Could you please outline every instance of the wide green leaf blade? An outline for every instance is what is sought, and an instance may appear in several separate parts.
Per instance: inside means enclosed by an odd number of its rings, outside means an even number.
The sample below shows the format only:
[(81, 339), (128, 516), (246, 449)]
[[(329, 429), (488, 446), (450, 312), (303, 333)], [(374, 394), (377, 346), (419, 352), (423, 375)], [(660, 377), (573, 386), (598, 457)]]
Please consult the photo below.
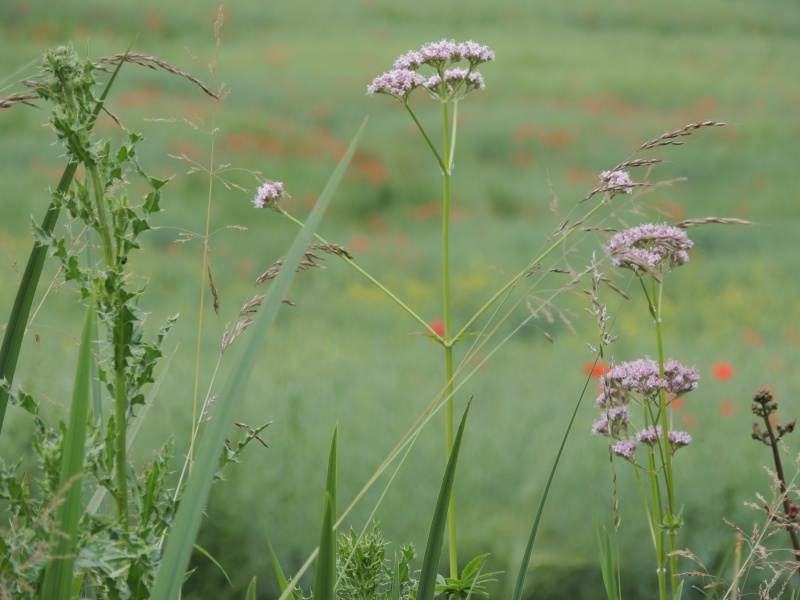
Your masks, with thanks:
[(54, 557), (46, 567), (43, 589), (43, 598), (54, 599), (67, 599), (71, 598), (72, 578), (81, 505), (82, 487), (80, 480), (83, 470), (87, 421), (90, 399), (93, 327), (95, 300), (92, 296), (84, 323), (73, 390), (69, 421), (65, 435), (59, 486), (63, 499), (56, 512), (56, 527), (51, 536)]
[(235, 410), (262, 349), (265, 337), (273, 323), (305, 250), (346, 170), (366, 124), (366, 118), (328, 182), (304, 226), (298, 234), (285, 258), (282, 269), (271, 285), (245, 346), (241, 346), (235, 362), (236, 366), (214, 406), (213, 419), (205, 425), (206, 429), (197, 449), (195, 464), (166, 543), (164, 554), (152, 596), (156, 600), (171, 600), (178, 597), (183, 579), (182, 575), (188, 565), (193, 543), (199, 529), (207, 499), (227, 430), (232, 422)]
[(472, 402), (469, 402), (463, 416), (449, 456), (439, 495), (434, 513), (428, 538), (420, 576), (417, 596), (417, 600), (431, 600), (435, 597), (436, 579), (443, 542), (443, 536), (446, 525), (448, 505), (454, 481), (457, 461), (466, 420)]

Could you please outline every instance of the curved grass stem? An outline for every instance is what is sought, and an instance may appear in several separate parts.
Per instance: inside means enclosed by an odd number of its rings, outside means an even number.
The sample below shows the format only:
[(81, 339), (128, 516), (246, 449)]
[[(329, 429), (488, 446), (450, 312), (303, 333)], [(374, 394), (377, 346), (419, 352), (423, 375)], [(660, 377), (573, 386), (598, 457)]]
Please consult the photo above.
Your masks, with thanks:
[[(340, 258), (363, 277), (382, 292), (412, 318), (425, 328), (428, 333), (438, 340), (442, 339), (426, 321), (364, 269), (348, 257), (340, 254)], [(300, 227), (305, 227), (304, 223), (284, 210), (280, 209), (280, 214)], [(328, 241), (316, 233), (312, 236), (323, 245), (329, 245)]]

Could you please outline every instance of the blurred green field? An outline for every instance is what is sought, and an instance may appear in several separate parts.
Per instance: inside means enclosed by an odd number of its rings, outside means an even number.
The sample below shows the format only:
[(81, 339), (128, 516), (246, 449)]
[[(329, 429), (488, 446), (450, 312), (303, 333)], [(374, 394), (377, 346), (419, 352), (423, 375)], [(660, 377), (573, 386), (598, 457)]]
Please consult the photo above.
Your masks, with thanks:
[[(730, 125), (700, 131), (684, 144), (650, 153), (667, 161), (653, 172), (653, 180), (688, 179), (645, 195), (646, 215), (623, 213), (628, 223), (722, 216), (753, 220), (751, 228), (712, 226), (688, 231), (696, 244), (691, 263), (668, 278), (665, 352), (701, 370), (701, 384), (676, 416), (695, 439), (675, 460), (686, 525), (679, 540), (713, 571), (734, 541), (723, 516), (749, 529), (764, 517), (742, 505), (768, 490), (768, 451), (749, 440), (751, 395), (764, 384), (774, 389), (786, 420), (797, 415), (800, 381), (793, 363), (800, 345), (800, 286), (798, 270), (800, 87), (797, 80), (799, 5), (792, 1), (558, 2), (347, 2), (263, 3), (240, 0), (226, 4), (217, 76), (230, 92), (213, 116), (208, 100), (185, 80), (131, 66), (125, 68), (108, 106), (128, 127), (144, 133), (143, 160), (155, 173), (172, 175), (155, 229), (131, 268), (149, 281), (144, 303), (154, 332), (170, 314), (181, 313), (168, 348), (178, 348), (137, 444), (143, 463), (172, 433), (185, 450), (191, 419), (202, 242), (174, 243), (180, 232), (204, 230), (208, 182), (169, 156), (182, 153), (207, 165), (210, 138), (182, 121), (218, 128), (214, 160), (283, 181), (292, 197), (286, 207), (304, 216), (365, 115), (371, 116), (361, 147), (323, 225), (322, 235), (355, 251), (358, 261), (429, 319), (440, 317), (438, 243), (441, 176), (405, 112), (391, 98), (366, 96), (366, 86), (402, 53), (443, 37), (483, 42), (496, 51), (497, 61), (481, 68), (488, 87), (462, 104), (454, 184), (453, 269), (456, 322), (465, 320), (510, 275), (526, 265), (560, 221), (551, 212), (548, 173), (563, 212), (594, 187), (598, 173), (630, 157), (643, 142), (689, 123), (716, 118)], [(237, 419), (253, 425), (273, 420), (265, 435), (270, 449), (255, 448), (215, 487), (199, 542), (229, 571), (235, 589), (201, 556), (187, 588), (186, 598), (240, 598), (253, 574), (265, 599), (276, 591), (263, 532), (268, 532), (289, 573), (295, 570), (316, 545), (329, 436), (339, 422), (341, 503), (350, 501), (441, 387), (443, 378), (439, 348), (344, 264), (329, 257), (325, 269), (300, 274), (290, 295), (299, 306), (282, 311)], [(475, 398), (457, 482), (462, 560), (491, 551), (491, 569), (507, 571), (492, 595), (507, 596), (559, 440), (585, 382), (586, 343), (596, 335), (578, 290), (559, 299), (575, 329), (538, 318), (498, 352), (465, 386), (458, 403)], [(216, 3), (50, 1), (6, 2), (0, 7), (4, 52), (0, 60), (1, 96), (17, 80), (32, 74), (44, 49), (70, 40), (94, 57), (123, 52), (135, 38), (134, 51), (155, 55), (209, 82)], [(608, 523), (611, 485), (604, 440), (589, 436), (595, 391), (591, 383), (565, 452), (533, 558), (528, 598), (598, 598), (600, 587), (593, 510)], [(64, 162), (46, 127), (47, 111), (23, 107), (0, 111), (0, 321), (6, 320), (31, 243), (30, 218), (41, 219)], [(255, 277), (283, 254), (295, 228), (272, 213), (253, 211), (250, 194), (214, 187), (211, 264), (221, 299), (220, 318), (207, 309), (201, 389), (208, 388), (225, 322), (234, 319)], [(61, 413), (70, 384), (81, 309), (74, 294), (55, 283), (37, 313), (20, 361), (18, 380)], [(443, 467), (443, 442), (437, 418), (417, 442), (376, 514), (393, 549), (412, 540), (421, 554)], [(652, 555), (631, 470), (620, 467), (621, 542), (627, 598), (653, 597)], [(641, 301), (621, 307), (614, 355), (624, 361), (655, 351)], [(0, 440), (4, 461), (12, 462), (30, 447), (28, 419), (11, 412)], [(388, 479), (384, 477), (353, 513), (351, 524), (362, 528)], [(567, 259), (580, 270), (603, 239), (590, 236)], [(714, 363), (731, 363), (736, 376), (723, 381), (711, 376)], [(437, 134), (439, 113), (423, 101), (419, 113)], [(233, 172), (234, 181), (253, 190), (252, 178)], [(537, 294), (561, 284), (546, 278)], [(98, 127), (106, 135), (115, 131), (108, 119)]]

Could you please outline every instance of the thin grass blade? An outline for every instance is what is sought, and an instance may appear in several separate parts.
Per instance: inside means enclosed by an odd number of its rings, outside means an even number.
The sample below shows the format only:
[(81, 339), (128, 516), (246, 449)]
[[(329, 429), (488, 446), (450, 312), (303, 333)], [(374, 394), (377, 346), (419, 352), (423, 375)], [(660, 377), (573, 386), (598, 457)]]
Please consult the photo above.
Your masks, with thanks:
[(265, 535), (270, 553), (273, 566), (280, 589), (282, 593), (285, 591), (289, 584), (281, 567), (279, 561), (269, 538), (265, 531)]
[(256, 577), (254, 576), (251, 581), (248, 587), (246, 594), (246, 600), (256, 600), (257, 597), (256, 592)]
[(338, 433), (338, 422), (334, 429), (329, 455), (329, 459), (326, 483), (326, 491), (331, 497), (332, 513), (335, 519), (337, 512), (337, 479), (338, 475), (337, 470)]
[(233, 587), (233, 584), (224, 568), (221, 565), (210, 553), (198, 544), (194, 544), (194, 549), (198, 551), (211, 561), (222, 573), (225, 578), (231, 587)]
[(565, 432), (553, 464), (541, 499), (537, 511), (522, 560), (511, 600), (521, 600), (523, 589), (525, 582), (532, 552), (537, 535), (546, 501), (564, 448), (586, 390), (585, 385), (583, 391), (579, 397), (572, 415)]
[(614, 556), (608, 531), (604, 526), (603, 531), (603, 536), (601, 536), (599, 527), (596, 527), (596, 531), (601, 561), (601, 571), (607, 598), (609, 600), (620, 600), (619, 590), (617, 584), (617, 580), (616, 571), (614, 567)]
[(68, 428), (65, 434), (59, 488), (63, 500), (56, 510), (56, 526), (51, 535), (54, 557), (46, 567), (43, 589), (43, 598), (54, 599), (69, 599), (71, 595), (73, 568), (75, 559), (78, 524), (80, 515), (82, 486), (80, 480), (83, 470), (87, 421), (90, 399), (93, 327), (95, 300), (92, 296), (84, 322), (73, 390)]
[(447, 521), (447, 513), (449, 501), (455, 477), (456, 466), (465, 424), (471, 405), (471, 401), (467, 406), (463, 416), (449, 457), (433, 517), (421, 570), (417, 595), (417, 600), (431, 600), (435, 597), (436, 580), (443, 542), (443, 536)]
[(393, 575), (391, 593), (390, 600), (400, 600), (401, 585), (400, 578), (400, 566), (397, 554), (395, 554), (393, 568)]
[(314, 597), (319, 600), (335, 600), (336, 552), (336, 538), (334, 530), (334, 525), (336, 517), (337, 463), (338, 423), (334, 429), (329, 455), (323, 515), (320, 537), (319, 553), (317, 559), (314, 587)]
[(241, 346), (234, 362), (237, 366), (228, 379), (223, 391), (215, 405), (213, 419), (208, 423), (197, 452), (195, 466), (189, 479), (184, 497), (178, 509), (172, 530), (167, 540), (161, 565), (153, 592), (153, 600), (172, 600), (179, 596), (183, 574), (187, 568), (193, 543), (199, 529), (213, 477), (218, 465), (219, 455), (228, 429), (233, 420), (233, 415), (257, 360), (260, 356), (265, 337), (273, 323), (305, 250), (346, 170), (366, 124), (365, 119), (346, 152), (329, 180), (303, 228), (298, 234), (285, 258), (283, 267), (273, 282), (253, 325), (246, 345)]
[[(37, 286), (40, 279), (47, 251), (46, 247), (34, 242), (24, 273), (17, 292), (0, 350), (0, 381), (5, 380), (5, 385), (0, 386), (0, 431), (1, 433), (9, 396), (23, 339)], [(123, 63), (124, 59), (118, 64), (108, 81), (93, 111), (93, 118), (90, 122), (91, 128), (100, 112)], [(74, 160), (67, 164), (57, 187), (57, 193), (66, 194), (71, 184), (79, 162)], [(60, 210), (54, 201), (50, 203), (40, 228), (48, 235), (52, 233), (59, 216)], [(130, 48), (124, 53), (127, 57)]]
[(333, 511), (331, 494), (326, 491), (323, 512), (319, 549), (317, 560), (313, 590), (313, 596), (315, 600), (336, 600), (335, 590), (336, 562), (336, 539), (333, 527), (335, 521)]

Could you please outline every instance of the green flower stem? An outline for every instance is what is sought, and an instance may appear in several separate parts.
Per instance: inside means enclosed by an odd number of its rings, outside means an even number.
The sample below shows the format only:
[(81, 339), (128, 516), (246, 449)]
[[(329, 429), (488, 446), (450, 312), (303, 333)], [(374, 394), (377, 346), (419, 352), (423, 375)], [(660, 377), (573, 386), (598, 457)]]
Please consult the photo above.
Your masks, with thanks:
[[(668, 509), (667, 514), (670, 527), (674, 525), (675, 517), (674, 484), (672, 465), (672, 454), (669, 442), (669, 422), (667, 413), (666, 392), (662, 388), (659, 394), (659, 410), (663, 434), (664, 458), (664, 477), (667, 490)], [(652, 305), (657, 341), (659, 372), (659, 377), (664, 378), (664, 359), (661, 306), (662, 308), (662, 300), (663, 284), (657, 284), (655, 277), (651, 277)], [(668, 538), (670, 557), (670, 576), (671, 590), (674, 597), (678, 587), (677, 564), (677, 559), (674, 553), (676, 547), (675, 530), (670, 528)]]
[[(404, 311), (426, 329), (429, 334), (438, 340), (442, 340), (427, 322), (366, 271), (352, 260), (343, 255), (339, 255), (342, 260), (381, 291)], [(279, 209), (280, 214), (300, 227), (304, 227), (304, 223), (282, 209)], [(326, 240), (314, 232), (313, 237), (322, 244), (330, 244)]]
[(452, 173), (454, 162), (454, 153), (456, 142), (457, 125), (458, 105), (458, 101), (454, 101), (453, 104), (452, 127), (452, 131), (449, 154), (447, 154), (447, 172)]
[[(414, 121), (433, 154), (436, 158), (439, 165), (443, 172), (447, 171), (446, 166), (435, 147), (430, 139), (408, 103), (406, 101), (404, 105)], [(445, 109), (446, 111), (446, 104)]]
[(657, 561), (657, 573), (659, 588), (659, 596), (661, 600), (666, 600), (666, 580), (664, 567), (666, 562), (664, 551), (664, 532), (661, 526), (663, 519), (663, 508), (661, 500), (661, 494), (655, 460), (655, 455), (652, 447), (648, 447), (648, 465), (649, 469), (652, 512), (654, 514), (655, 528), (653, 531)]
[[(561, 237), (549, 248), (534, 259), (521, 271), (507, 283), (496, 293), (474, 314), (454, 337), (453, 342), (457, 342), (468, 333), (470, 327), (500, 298), (509, 292), (524, 277), (537, 265), (544, 261), (547, 257), (565, 242), (578, 228), (575, 225), (564, 231)], [(609, 200), (605, 199), (587, 213), (578, 223), (582, 223), (589, 219), (603, 207)]]
[[(454, 440), (454, 406), (453, 371), (450, 281), (450, 246), (449, 239), (451, 179), (453, 150), (450, 137), (450, 123), (447, 103), (443, 103), (444, 156), (449, 157), (443, 173), (443, 207), (442, 230), (442, 273), (444, 325), (445, 371), (446, 427), (445, 425), (446, 458), (449, 459)], [(458, 570), (456, 524), (455, 487), (451, 490), (448, 506), (448, 530), (450, 573), (451, 578), (457, 579), (459, 574)], [(441, 78), (444, 82), (444, 73)]]

